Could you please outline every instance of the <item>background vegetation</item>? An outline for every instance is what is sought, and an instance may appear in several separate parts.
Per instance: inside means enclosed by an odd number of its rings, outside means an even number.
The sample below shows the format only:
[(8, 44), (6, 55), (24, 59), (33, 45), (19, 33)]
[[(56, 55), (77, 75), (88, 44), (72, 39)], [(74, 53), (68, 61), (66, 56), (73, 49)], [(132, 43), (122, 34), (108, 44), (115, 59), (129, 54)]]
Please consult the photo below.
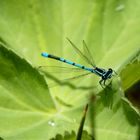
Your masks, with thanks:
[[(139, 104), (140, 62), (140, 43), (139, 39), (140, 35), (140, 0), (129, 1), (125, 0), (74, 0), (23, 0), (11, 0), (0, 0), (0, 136), (5, 140), (29, 140), (70, 139), (75, 139), (83, 112), (84, 107), (88, 102), (90, 106), (84, 127), (83, 139), (92, 139), (93, 131), (95, 131), (94, 138), (98, 140), (138, 140), (139, 114), (138, 110)], [(59, 80), (78, 75), (77, 73), (69, 71), (65, 74), (61, 71), (55, 74), (48, 74), (37, 67), (42, 65), (67, 66), (58, 62), (41, 57), (41, 52), (45, 51), (75, 61), (75, 62), (87, 65), (71, 47), (66, 38), (67, 37), (82, 50), (82, 40), (85, 40), (93, 56), (98, 67), (107, 68), (112, 67), (119, 75), (113, 77), (112, 88), (102, 89), (98, 83), (99, 77), (92, 75), (83, 77), (74, 81), (70, 80), (71, 84), (66, 84), (62, 86)], [(47, 87), (53, 81), (59, 85), (49, 88)], [(92, 95), (96, 96), (95, 100), (90, 99)], [(129, 97), (130, 101), (125, 96)]]

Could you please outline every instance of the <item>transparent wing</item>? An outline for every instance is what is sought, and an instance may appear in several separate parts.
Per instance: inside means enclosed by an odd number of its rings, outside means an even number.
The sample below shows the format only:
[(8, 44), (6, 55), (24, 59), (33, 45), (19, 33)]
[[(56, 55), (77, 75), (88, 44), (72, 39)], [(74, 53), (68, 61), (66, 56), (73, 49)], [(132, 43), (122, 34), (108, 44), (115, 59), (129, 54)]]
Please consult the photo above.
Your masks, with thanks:
[[(87, 57), (87, 56), (80, 51), (70, 40), (69, 38), (66, 38), (70, 43), (75, 50), (81, 57), (82, 59), (92, 66), (95, 67), (94, 60), (92, 63), (92, 58)], [(88, 47), (84, 45), (86, 45), (84, 42), (83, 46)], [(87, 51), (87, 48), (86, 49)], [(88, 49), (88, 51), (89, 51), (89, 50)], [(90, 55), (91, 57), (91, 54)]]
[(83, 46), (84, 52), (88, 59), (89, 61), (90, 59), (90, 63), (91, 63), (93, 67), (96, 67), (95, 62), (92, 55), (87, 46), (84, 40), (83, 41)]
[[(57, 80), (59, 79), (56, 80), (55, 78), (55, 83), (50, 83), (47, 85), (51, 88), (59, 85), (67, 85), (73, 88), (75, 87), (75, 88), (77, 87), (70, 83), (74, 80), (79, 79), (84, 77), (85, 76), (92, 74), (93, 73), (89, 72), (87, 73), (86, 73), (72, 77), (70, 77), (65, 79)], [(92, 86), (92, 88), (93, 88), (93, 87)]]
[(75, 79), (82, 78), (82, 77), (93, 73), (89, 72), (87, 73), (86, 73), (76, 76), (70, 78), (64, 79), (63, 78), (64, 83), (66, 81), (74, 80)]
[[(50, 72), (42, 70), (42, 68), (40, 68), (44, 66), (41, 66), (38, 68), (40, 71), (40, 72), (44, 73), (47, 78), (48, 83), (48, 87), (51, 88), (53, 87), (66, 85), (72, 88), (77, 89), (77, 87), (81, 89), (90, 89), (94, 87), (92, 87), (82, 86), (78, 87), (78, 85), (72, 84), (74, 81), (74, 80), (82, 78), (85, 76), (86, 77), (88, 75), (92, 74), (91, 72), (87, 72), (84, 70), (76, 68), (58, 67), (60, 66), (47, 66), (49, 70), (50, 68)], [(52, 68), (56, 68), (58, 71), (54, 71), (57, 72), (58, 72), (58, 73), (56, 73), (56, 75), (53, 73)], [(79, 75), (74, 76), (76, 73), (75, 74), (71, 72), (73, 71), (71, 70), (74, 70), (74, 72), (78, 72), (77, 74)], [(62, 72), (62, 68), (65, 72), (64, 74), (62, 73), (60, 73), (59, 75), (59, 70), (60, 71)], [(45, 65), (44, 67), (46, 67)]]
[(76, 68), (77, 67), (73, 68), (69, 67), (55, 66), (39, 66), (38, 69), (41, 70), (51, 73), (74, 73), (85, 72), (85, 70), (84, 69)]

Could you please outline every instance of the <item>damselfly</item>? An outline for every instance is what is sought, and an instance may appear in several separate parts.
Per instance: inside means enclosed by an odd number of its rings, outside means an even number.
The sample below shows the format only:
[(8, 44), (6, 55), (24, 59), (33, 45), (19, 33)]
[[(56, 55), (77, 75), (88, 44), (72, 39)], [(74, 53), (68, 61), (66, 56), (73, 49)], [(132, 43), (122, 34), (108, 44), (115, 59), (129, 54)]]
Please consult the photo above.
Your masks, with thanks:
[(61, 57), (56, 56), (51, 54), (49, 54), (45, 52), (41, 53), (42, 56), (48, 58), (54, 59), (68, 64), (78, 68), (78, 69), (82, 69), (86, 71), (90, 71), (88, 72), (93, 73), (102, 78), (101, 79), (99, 82), (99, 83), (102, 87), (105, 86), (106, 86), (106, 82), (107, 80), (112, 78), (113, 74), (114, 71), (116, 75), (116, 72), (111, 68), (105, 69), (97, 67), (94, 62), (93, 58), (85, 42), (86, 41), (83, 41), (83, 45), (84, 49), (88, 55), (86, 55), (79, 50), (67, 37), (67, 39), (73, 47), (78, 54), (89, 64), (93, 67), (91, 68), (90, 68), (80, 64), (74, 62), (63, 58)]

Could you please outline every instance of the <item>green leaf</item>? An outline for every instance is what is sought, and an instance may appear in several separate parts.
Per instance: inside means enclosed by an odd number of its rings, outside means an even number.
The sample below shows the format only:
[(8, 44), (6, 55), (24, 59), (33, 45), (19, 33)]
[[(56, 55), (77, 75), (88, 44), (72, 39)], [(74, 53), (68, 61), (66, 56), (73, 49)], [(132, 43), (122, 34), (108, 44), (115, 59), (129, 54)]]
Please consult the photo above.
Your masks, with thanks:
[[(75, 140), (76, 139), (76, 135), (73, 131), (70, 133), (66, 132), (65, 131), (64, 136), (60, 135), (61, 134), (56, 135), (56, 137), (49, 140)], [(87, 135), (89, 134), (85, 131), (83, 131), (82, 138), (82, 140), (93, 140), (90, 135)]]
[[(107, 139), (117, 140), (130, 139), (135, 140), (137, 137), (137, 132), (138, 126), (130, 120), (137, 120), (135, 109), (131, 104), (127, 104), (127, 107), (124, 107), (122, 98), (125, 91), (131, 88), (134, 84), (138, 82), (140, 78), (138, 69), (140, 63), (129, 64), (133, 60), (139, 50), (140, 22), (140, 1), (136, 0), (131, 1), (119, 0), (105, 0), (101, 1), (97, 0), (82, 0), (74, 1), (63, 0), (59, 1), (55, 0), (49, 1), (29, 0), (31, 1), (13, 0), (12, 2), (8, 0), (0, 1), (0, 40), (1, 44), (0, 51), (0, 61), (1, 67), (0, 72), (0, 125), (0, 136), (8, 140), (31, 139), (37, 139), (41, 140), (53, 138), (58, 134), (62, 135), (66, 131), (71, 132), (72, 129), (77, 133), (82, 113), (83, 107), (89, 100), (90, 92), (97, 95), (96, 111), (95, 120), (97, 127), (95, 127), (96, 135), (98, 140)], [(84, 39), (93, 56), (98, 67), (107, 69), (110, 67), (118, 72), (119, 76), (113, 77), (112, 89), (107, 88), (103, 90), (98, 83), (99, 79), (94, 74), (71, 83), (75, 86), (58, 86), (48, 90), (47, 84), (50, 77), (46, 75), (46, 81), (38, 69), (32, 68), (42, 65), (64, 65), (55, 61), (42, 58), (40, 54), (44, 51), (72, 60), (78, 63), (85, 64), (81, 58), (74, 52), (65, 38), (67, 37), (82, 50), (82, 41)], [(85, 125), (85, 129), (91, 134), (91, 122), (90, 117)], [(58, 78), (66, 79), (63, 73), (58, 73)], [(126, 113), (124, 109), (131, 110), (131, 119), (128, 119), (130, 114), (128, 110)], [(78, 75), (70, 72), (71, 77)], [(93, 91), (89, 87), (93, 86)]]
[(51, 111), (52, 112), (56, 111), (56, 109), (53, 101), (52, 98), (49, 93), (48, 88), (42, 76), (38, 73), (36, 69), (31, 67), (25, 60), (26, 59), (22, 59), (15, 54), (10, 50), (6, 49), (3, 45), (0, 45), (0, 63), (1, 67), (0, 72), (0, 84), (1, 82), (0, 91), (0, 124), (0, 133), (3, 138), (7, 140), (9, 136), (12, 139), (19, 139), (18, 137), (18, 133), (27, 133), (26, 130), (30, 135), (30, 128), (31, 130), (33, 126), (35, 130), (36, 131), (38, 127), (42, 125), (42, 123), (46, 123), (46, 127), (50, 127), (49, 126), (46, 121), (50, 119), (49, 115)]
[(121, 72), (122, 82), (123, 80), (122, 84), (123, 82), (123, 89), (127, 90), (137, 83), (140, 79), (140, 70), (139, 72), (140, 64), (139, 60), (140, 54), (140, 49), (136, 54), (131, 61), (129, 60), (130, 61), (126, 67), (124, 67), (124, 68)]
[(0, 137), (0, 140), (2, 140), (4, 139)]
[[(36, 69), (31, 67), (26, 61), (25, 59), (22, 59), (15, 54), (10, 50), (7, 50), (4, 46), (0, 45), (0, 63), (1, 67), (0, 71), (1, 75), (0, 74), (1, 92), (2, 90), (1, 95), (2, 96), (1, 100), (1, 107), (12, 109), (25, 109), (48, 111), (56, 108), (54, 108), (54, 104), (48, 91), (48, 88), (44, 81), (43, 76), (39, 75), (39, 74)], [(48, 102), (46, 102), (46, 99), (48, 99)]]

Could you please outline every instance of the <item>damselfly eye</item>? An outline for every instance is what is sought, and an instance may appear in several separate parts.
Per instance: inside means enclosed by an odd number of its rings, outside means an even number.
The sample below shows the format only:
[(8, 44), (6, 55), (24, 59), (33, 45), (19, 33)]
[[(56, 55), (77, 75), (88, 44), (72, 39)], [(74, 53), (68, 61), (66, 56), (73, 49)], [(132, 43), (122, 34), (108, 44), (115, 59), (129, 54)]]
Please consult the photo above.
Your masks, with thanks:
[(113, 71), (111, 68), (107, 69), (111, 72)]

